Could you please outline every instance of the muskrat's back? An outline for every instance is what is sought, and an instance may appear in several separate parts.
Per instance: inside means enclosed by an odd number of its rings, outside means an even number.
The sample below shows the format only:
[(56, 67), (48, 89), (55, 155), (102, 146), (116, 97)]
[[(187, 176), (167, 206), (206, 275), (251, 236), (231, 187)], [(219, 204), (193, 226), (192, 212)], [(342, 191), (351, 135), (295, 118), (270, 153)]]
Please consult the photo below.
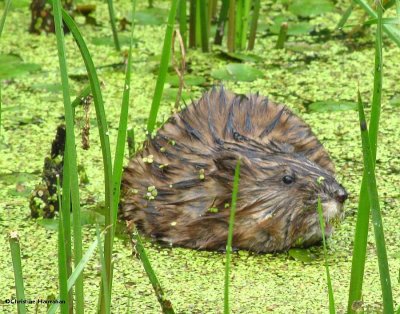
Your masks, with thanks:
[(346, 191), (334, 179), (334, 166), (328, 154), (306, 124), (284, 106), (275, 104), (256, 94), (236, 95), (221, 88), (205, 93), (200, 100), (171, 117), (152, 139), (146, 141), (143, 148), (129, 163), (125, 170), (122, 183), (123, 193), (121, 214), (126, 220), (131, 220), (146, 234), (168, 243), (195, 248), (218, 249), (224, 248), (226, 243), (234, 167), (238, 158), (242, 159), (241, 175), (234, 233), (234, 246), (261, 252), (283, 250), (295, 245), (310, 245), (320, 240), (321, 236), (315, 206), (319, 195), (324, 206), (324, 214), (327, 224), (327, 236), (332, 232), (330, 222), (341, 215), (342, 204), (347, 196)]

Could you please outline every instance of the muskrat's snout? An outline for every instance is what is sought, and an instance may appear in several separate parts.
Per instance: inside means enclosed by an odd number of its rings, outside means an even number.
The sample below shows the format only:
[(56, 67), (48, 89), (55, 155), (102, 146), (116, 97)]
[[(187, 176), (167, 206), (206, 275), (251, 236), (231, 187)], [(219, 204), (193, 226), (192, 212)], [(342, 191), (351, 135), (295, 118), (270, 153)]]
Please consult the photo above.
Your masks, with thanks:
[(346, 200), (348, 198), (348, 194), (344, 187), (341, 185), (340, 184), (338, 188), (335, 192), (335, 198), (338, 202), (343, 204)]

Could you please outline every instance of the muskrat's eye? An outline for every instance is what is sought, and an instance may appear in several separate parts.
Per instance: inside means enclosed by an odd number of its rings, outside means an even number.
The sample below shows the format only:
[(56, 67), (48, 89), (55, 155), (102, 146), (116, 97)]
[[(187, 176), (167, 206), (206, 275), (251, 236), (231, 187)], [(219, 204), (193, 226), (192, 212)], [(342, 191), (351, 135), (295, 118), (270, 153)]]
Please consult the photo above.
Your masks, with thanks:
[(295, 178), (294, 177), (289, 175), (285, 175), (282, 179), (283, 183), (288, 184), (286, 185), (292, 184), (295, 180)]

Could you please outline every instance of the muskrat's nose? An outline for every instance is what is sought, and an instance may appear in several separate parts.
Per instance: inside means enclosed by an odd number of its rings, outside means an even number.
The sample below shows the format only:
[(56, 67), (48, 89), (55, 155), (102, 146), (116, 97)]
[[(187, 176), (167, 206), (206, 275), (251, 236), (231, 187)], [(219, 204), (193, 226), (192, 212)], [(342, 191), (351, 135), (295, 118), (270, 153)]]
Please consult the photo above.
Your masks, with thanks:
[(342, 187), (340, 186), (335, 192), (335, 197), (338, 202), (343, 203), (344, 203), (347, 198), (348, 198), (348, 194), (346, 190)]

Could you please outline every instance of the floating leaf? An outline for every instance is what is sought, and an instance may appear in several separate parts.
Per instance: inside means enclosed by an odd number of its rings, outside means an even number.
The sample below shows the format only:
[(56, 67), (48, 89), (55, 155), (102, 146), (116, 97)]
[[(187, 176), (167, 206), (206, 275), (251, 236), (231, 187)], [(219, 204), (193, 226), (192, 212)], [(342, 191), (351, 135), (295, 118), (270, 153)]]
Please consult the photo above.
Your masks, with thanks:
[[(101, 45), (110, 46), (114, 46), (114, 40), (112, 36), (104, 36), (100, 37), (96, 37), (92, 38), (92, 43), (95, 45)], [(126, 36), (120, 35), (118, 36), (120, 44), (123, 45), (129, 46), (130, 42), (130, 36)], [(133, 38), (132, 44), (135, 44), (139, 42), (140, 41), (136, 38)]]
[(308, 17), (321, 14), (324, 13), (333, 11), (334, 7), (333, 3), (331, 1), (327, 0), (294, 0), (290, 6), (289, 7), (289, 11), (298, 16), (304, 17)]
[(288, 35), (294, 36), (298, 36), (308, 34), (314, 29), (314, 26), (306, 22), (301, 22), (297, 23), (289, 23), (288, 26)]
[(23, 75), (32, 72), (36, 71), (40, 69), (40, 65), (31, 63), (24, 63), (20, 57), (15, 55), (0, 55), (0, 79), (8, 79)]
[(308, 110), (311, 112), (330, 112), (341, 111), (354, 110), (358, 110), (358, 104), (354, 102), (342, 101), (319, 101), (321, 102), (316, 102), (312, 103), (308, 106)]
[[(206, 80), (205, 79), (204, 77), (192, 75), (185, 75), (184, 78), (184, 82), (186, 85), (193, 86), (198, 86), (204, 84)], [(178, 87), (179, 85), (179, 77), (176, 75), (168, 75), (166, 81), (168, 83), (172, 86), (174, 87)]]
[(316, 259), (316, 256), (313, 254), (307, 249), (295, 248), (293, 248), (288, 251), (289, 256), (298, 261), (304, 262), (305, 263), (309, 263)]
[(246, 64), (232, 63), (224, 67), (212, 71), (211, 74), (214, 78), (221, 80), (240, 81), (250, 82), (262, 77), (264, 76), (263, 72)]
[(17, 183), (15, 186), (15, 187), (9, 189), (7, 194), (10, 196), (16, 197), (20, 196), (21, 197), (28, 197), (31, 193), (31, 188), (27, 187), (25, 184), (21, 183)]
[(16, 9), (21, 9), (19, 8), (28, 9), (30, 7), (31, 1), (27, 0), (12, 0), (11, 3), (11, 8)]
[(98, 224), (103, 225), (105, 222), (105, 216), (93, 210), (81, 210), (81, 225), (94, 225)]
[(14, 172), (10, 173), (0, 173), (0, 182), (5, 183), (3, 184), (9, 185), (29, 182), (34, 180), (37, 179), (38, 175), (34, 173), (22, 172)]
[(288, 24), (288, 29), (287, 34), (291, 36), (297, 36), (306, 35), (310, 33), (314, 28), (314, 26), (307, 22), (293, 22), (289, 21), (287, 17), (281, 16), (276, 18), (275, 17), (274, 24), (270, 26), (269, 31), (274, 34), (279, 34), (282, 22), (287, 22)]
[[(18, 104), (19, 105), (9, 106), (4, 106), (1, 108), (2, 112), (15, 112), (27, 109), (28, 107), (26, 105)], [(0, 181), (1, 179), (1, 173), (0, 175)]]
[[(155, 8), (148, 8), (148, 9), (136, 12), (135, 15), (135, 22), (136, 24), (147, 25), (161, 25), (165, 23), (166, 22), (166, 18), (168, 15), (168, 11), (163, 9)], [(130, 18), (127, 19), (130, 20)]]
[(44, 90), (53, 93), (58, 93), (62, 91), (62, 87), (61, 83), (38, 83), (30, 86), (31, 89), (36, 90)]
[(58, 218), (54, 218), (56, 219), (43, 219), (37, 220), (38, 224), (45, 228), (45, 229), (50, 230), (58, 230)]
[[(166, 88), (163, 92), (163, 98), (169, 101), (175, 101), (177, 96), (178, 90), (178, 88)], [(182, 95), (181, 97), (182, 99), (187, 100), (191, 99), (191, 94), (185, 91), (182, 91)]]
[(246, 62), (257, 62), (263, 60), (263, 59), (261, 56), (253, 54), (237, 52), (234, 53), (230, 52), (221, 51), (220, 56), (225, 59), (230, 59), (235, 61)]
[(389, 102), (390, 105), (396, 107), (400, 107), (400, 95), (396, 95), (392, 97)]

